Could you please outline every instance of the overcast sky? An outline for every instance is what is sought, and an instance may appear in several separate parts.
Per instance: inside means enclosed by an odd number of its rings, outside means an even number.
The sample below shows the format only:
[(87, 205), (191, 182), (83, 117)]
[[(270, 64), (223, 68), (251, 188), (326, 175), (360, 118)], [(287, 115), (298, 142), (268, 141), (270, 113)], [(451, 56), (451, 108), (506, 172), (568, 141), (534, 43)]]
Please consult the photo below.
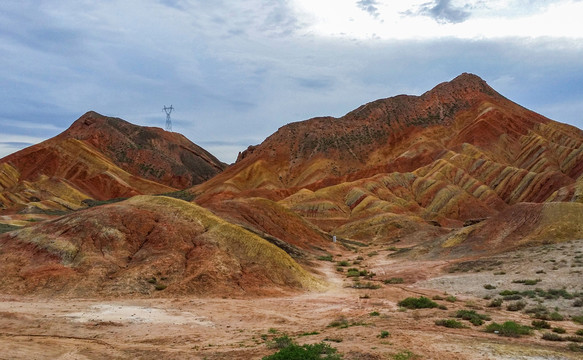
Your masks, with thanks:
[(555, 120), (583, 128), (583, 0), (384, 0), (298, 0), (280, 1), (258, 0), (233, 1), (173, 0), (1, 0), (0, 9), (0, 157), (58, 134), (88, 110), (122, 118), (138, 125), (165, 127), (164, 105), (173, 105), (173, 128), (226, 162), (234, 161), (239, 151), (260, 142), (283, 125), (317, 116), (340, 116), (367, 102), (400, 94), (419, 95), (441, 82), (448, 81), (463, 72), (476, 73), (507, 98)]

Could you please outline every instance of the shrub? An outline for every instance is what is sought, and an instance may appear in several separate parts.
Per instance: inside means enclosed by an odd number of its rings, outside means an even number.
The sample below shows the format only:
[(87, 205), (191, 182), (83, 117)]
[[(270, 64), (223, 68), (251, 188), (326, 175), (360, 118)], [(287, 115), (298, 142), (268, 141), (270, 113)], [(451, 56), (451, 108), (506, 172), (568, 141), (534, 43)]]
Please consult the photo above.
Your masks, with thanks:
[(548, 333), (548, 332), (543, 334), (542, 339), (549, 341), (564, 341), (564, 339), (559, 335), (555, 333)]
[(376, 311), (371, 312), (369, 315), (372, 316), (380, 316), (380, 313)]
[(583, 345), (579, 345), (575, 343), (571, 343), (568, 345), (568, 349), (574, 352), (583, 352)]
[(583, 336), (568, 336), (564, 338), (566, 341), (570, 341), (579, 343), (583, 343)]
[(502, 298), (495, 298), (497, 299), (493, 299), (488, 305), (488, 307), (501, 307), (503, 300)]
[(579, 336), (583, 336), (583, 329), (578, 329), (580, 330), (577, 330), (575, 334)]
[(382, 286), (381, 285), (370, 282), (362, 283), (358, 281), (355, 281), (351, 286), (352, 288), (359, 289), (378, 289)]
[(456, 317), (461, 319), (470, 321), (473, 325), (478, 326), (483, 324), (485, 319), (486, 320), (491, 320), (490, 316), (489, 316), (485, 314), (480, 314), (473, 310), (460, 310), (456, 313)]
[(515, 290), (504, 290), (500, 292), (499, 295), (504, 296), (515, 295), (520, 294), (520, 292)]
[(449, 302), (453, 302), (457, 301), (457, 298), (455, 296), (452, 295), (448, 296), (444, 299)]
[(484, 287), (484, 289), (491, 290), (496, 289), (496, 286), (490, 284), (486, 284), (482, 287)]
[(571, 317), (572, 321), (580, 324), (583, 324), (583, 315), (578, 315), (580, 316), (573, 316)]
[(559, 313), (555, 311), (550, 314), (549, 315), (549, 319), (555, 321), (563, 321), (564, 319), (564, 317)]
[(506, 309), (509, 311), (518, 311), (523, 309), (526, 307), (526, 303), (523, 301), (519, 301), (512, 303), (508, 304)]
[(565, 334), (566, 332), (567, 331), (563, 328), (559, 327), (556, 327), (552, 329), (553, 332), (559, 334)]
[(336, 264), (339, 266), (341, 266), (345, 267), (350, 265), (350, 263), (348, 261), (344, 260), (340, 261), (339, 260)]
[(543, 280), (539, 279), (526, 279), (524, 280), (513, 280), (512, 283), (518, 283), (526, 285), (535, 285), (539, 282)]
[(503, 300), (507, 301), (518, 300), (522, 299), (522, 295), (516, 294), (512, 295), (507, 295), (503, 297)]
[(333, 321), (327, 326), (330, 327), (334, 327), (345, 328), (349, 327), (349, 323), (347, 319), (343, 316), (341, 316)]
[(322, 359), (333, 360), (340, 360), (343, 358), (337, 354), (336, 355), (337, 349), (330, 347), (330, 345), (323, 343), (299, 345), (293, 343), (288, 346), (269, 356), (263, 357), (263, 360), (318, 360)]
[(551, 326), (547, 321), (543, 320), (533, 320), (531, 324), (536, 329), (550, 329), (551, 327)]
[(167, 285), (163, 284), (156, 284), (155, 287), (156, 290), (159, 291), (163, 290), (167, 288)]
[(386, 338), (391, 334), (388, 331), (384, 330), (382, 330), (379, 335), (378, 337), (381, 338)]
[(384, 280), (382, 281), (386, 284), (400, 284), (404, 283), (404, 279), (402, 278), (396, 277), (392, 277), (392, 278)]
[(579, 298), (575, 300), (572, 305), (574, 307), (583, 307), (583, 299)]
[(267, 346), (271, 349), (282, 349), (287, 347), (293, 344), (293, 340), (292, 339), (288, 337), (289, 336), (285, 334), (281, 336), (273, 339)]
[(347, 277), (359, 277), (360, 275), (360, 271), (358, 269), (354, 268), (349, 268), (347, 271)]
[(497, 324), (499, 323), (494, 322), (490, 324), (486, 327), (485, 331), (491, 333), (496, 333), (500, 336), (511, 337), (518, 337), (522, 335), (528, 335), (532, 333), (532, 331), (530, 327), (522, 325), (512, 321), (507, 321), (502, 324)]
[(329, 262), (333, 261), (333, 258), (331, 254), (329, 254), (324, 256), (320, 256), (316, 259), (320, 260), (325, 261), (331, 261)]
[(399, 302), (398, 305), (409, 309), (434, 308), (438, 307), (438, 304), (431, 300), (423, 296), (419, 297), (420, 298), (409, 297)]
[(452, 319), (440, 319), (442, 320), (437, 320), (436, 319), (435, 324), (439, 326), (443, 326), (449, 328), (463, 328), (467, 327), (460, 322), (456, 320)]
[(408, 350), (406, 350), (393, 355), (393, 359), (396, 360), (407, 360), (414, 359), (418, 358), (418, 356)]

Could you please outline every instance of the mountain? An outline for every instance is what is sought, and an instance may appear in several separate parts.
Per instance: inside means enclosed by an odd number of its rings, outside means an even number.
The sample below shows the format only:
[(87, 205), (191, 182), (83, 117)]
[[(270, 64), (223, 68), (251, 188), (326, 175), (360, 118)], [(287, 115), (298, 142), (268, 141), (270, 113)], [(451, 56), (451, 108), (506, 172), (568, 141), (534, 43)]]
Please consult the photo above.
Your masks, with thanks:
[(424, 231), (427, 235), (442, 236), (452, 228), (494, 217), (516, 204), (527, 202), (539, 203), (581, 201), (583, 162), (583, 132), (577, 128), (548, 119), (513, 102), (498, 93), (475, 74), (463, 74), (450, 81), (440, 84), (420, 96), (401, 95), (368, 103), (340, 118), (320, 117), (283, 126), (259, 145), (250, 147), (239, 155), (237, 163), (212, 179), (189, 190), (196, 195), (196, 202), (204, 206), (217, 207), (217, 203), (241, 198), (260, 197), (269, 199), (299, 215), (322, 230), (361, 241), (383, 241), (404, 237)]
[(84, 206), (83, 200), (105, 200), (142, 194), (166, 193), (185, 188), (205, 181), (223, 170), (226, 166), (209, 153), (180, 134), (166, 131), (158, 128), (136, 126), (118, 118), (107, 117), (89, 111), (72, 124), (67, 130), (53, 138), (0, 159), (0, 206), (5, 209), (21, 209), (25, 207), (52, 210), (75, 209)]

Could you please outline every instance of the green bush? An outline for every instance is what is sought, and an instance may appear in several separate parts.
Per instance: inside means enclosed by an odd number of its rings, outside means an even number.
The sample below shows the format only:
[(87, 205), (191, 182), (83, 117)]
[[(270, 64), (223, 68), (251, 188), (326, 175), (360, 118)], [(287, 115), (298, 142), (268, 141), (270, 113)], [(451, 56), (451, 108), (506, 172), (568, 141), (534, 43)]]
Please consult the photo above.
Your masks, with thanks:
[(380, 313), (376, 311), (371, 312), (369, 315), (372, 316), (380, 316)]
[(329, 262), (333, 261), (333, 258), (331, 254), (329, 254), (324, 256), (320, 256), (316, 259), (323, 261), (331, 261)]
[(583, 345), (579, 345), (575, 343), (571, 343), (568, 345), (568, 349), (574, 352), (583, 352)]
[(486, 320), (488, 321), (491, 320), (490, 316), (489, 316), (485, 314), (480, 314), (473, 310), (458, 310), (455, 317), (470, 321), (473, 325), (478, 326), (483, 324), (485, 319)]
[(571, 317), (572, 321), (576, 323), (583, 324), (583, 315), (578, 315), (580, 316), (573, 316)]
[(329, 345), (324, 343), (299, 345), (293, 343), (288, 346), (269, 356), (263, 357), (263, 360), (319, 360), (323, 359), (332, 360), (340, 360), (342, 359), (341, 355), (337, 354), (337, 349), (333, 348)]
[(350, 265), (350, 263), (348, 261), (344, 260), (340, 261), (339, 260), (336, 264), (336, 265), (345, 267)]
[(531, 324), (536, 329), (551, 329), (551, 326), (547, 321), (543, 320), (533, 320)]
[(407, 349), (403, 351), (398, 353), (394, 355), (393, 356), (393, 360), (407, 360), (416, 359), (419, 357)]
[(384, 283), (387, 284), (400, 284), (404, 283), (404, 279), (399, 277), (391, 277), (393, 278), (383, 280)]
[(526, 307), (526, 303), (523, 301), (516, 301), (518, 302), (511, 303), (507, 305), (506, 309), (509, 311), (518, 311), (523, 309)]
[(490, 284), (485, 284), (483, 287), (485, 288), (483, 289), (490, 290), (496, 289), (496, 286)]
[(285, 334), (281, 336), (273, 339), (272, 341), (267, 344), (268, 348), (273, 349), (282, 349), (287, 347), (293, 344), (293, 340), (287, 335)]
[(467, 327), (460, 322), (456, 320), (452, 319), (440, 319), (442, 320), (437, 320), (436, 319), (435, 324), (439, 326), (443, 326), (449, 328), (465, 328)]
[(502, 324), (497, 324), (499, 323), (494, 322), (490, 324), (486, 327), (485, 331), (491, 333), (496, 333), (500, 336), (511, 337), (518, 337), (522, 335), (528, 335), (532, 333), (532, 329), (530, 327), (522, 325), (512, 321), (507, 321)]
[(399, 302), (398, 305), (409, 309), (434, 308), (438, 307), (438, 304), (431, 300), (423, 296), (419, 297), (420, 298), (409, 297)]
[(502, 303), (503, 303), (503, 299), (501, 298), (497, 298), (495, 299), (494, 299), (486, 306), (491, 307), (501, 307)]
[(563, 315), (555, 311), (550, 314), (549, 315), (549, 319), (555, 321), (563, 321), (564, 319)]
[(566, 341), (561, 336), (555, 333), (548, 333), (548, 332), (543, 334), (542, 339), (549, 341)]
[(457, 300), (457, 298), (455, 296), (451, 295), (447, 296), (445, 299), (445, 301), (452, 302), (456, 302)]
[(578, 329), (575, 334), (579, 336), (583, 336), (583, 329)]
[(559, 327), (556, 327), (552, 329), (553, 332), (559, 334), (565, 334), (566, 332), (567, 331), (563, 328)]
[(378, 337), (381, 338), (386, 338), (391, 334), (388, 331), (384, 330), (382, 330), (379, 335)]

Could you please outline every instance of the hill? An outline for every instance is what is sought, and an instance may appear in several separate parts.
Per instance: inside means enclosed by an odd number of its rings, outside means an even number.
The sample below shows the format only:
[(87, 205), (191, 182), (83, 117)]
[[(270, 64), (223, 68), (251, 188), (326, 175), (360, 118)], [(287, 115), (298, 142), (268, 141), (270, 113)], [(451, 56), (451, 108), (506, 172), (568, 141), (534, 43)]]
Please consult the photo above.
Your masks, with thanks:
[(226, 165), (207, 152), (178, 133), (166, 132), (159, 128), (136, 126), (118, 118), (107, 117), (89, 111), (72, 124), (70, 128), (55, 137), (0, 159), (0, 206), (4, 209), (21, 210), (28, 207), (28, 211), (77, 209), (84, 206), (83, 200), (105, 200), (142, 194), (165, 193), (192, 186), (210, 178), (224, 169)]

